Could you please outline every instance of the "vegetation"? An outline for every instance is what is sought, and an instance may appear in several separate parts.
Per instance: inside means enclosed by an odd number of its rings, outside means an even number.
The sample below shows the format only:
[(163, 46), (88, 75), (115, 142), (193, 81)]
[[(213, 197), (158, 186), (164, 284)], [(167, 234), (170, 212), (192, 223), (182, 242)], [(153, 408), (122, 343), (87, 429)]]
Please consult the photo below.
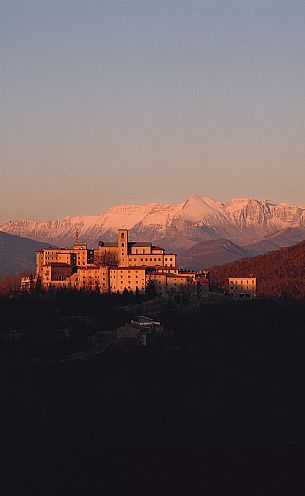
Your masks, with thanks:
[(0, 356), (20, 356), (20, 351), (23, 357), (58, 358), (75, 351), (85, 349), (93, 345), (89, 338), (98, 331), (110, 331), (128, 322), (129, 316), (125, 308), (132, 308), (150, 301), (151, 295), (132, 294), (126, 290), (123, 294), (102, 294), (92, 291), (77, 291), (69, 289), (63, 289), (55, 291), (51, 288), (50, 292), (22, 293), (9, 292), (9, 294), (0, 296)]
[(14, 275), (16, 276), (10, 275), (4, 275), (0, 280), (0, 295), (7, 295), (11, 294), (16, 293), (20, 290), (20, 275)]
[(213, 289), (228, 290), (228, 277), (247, 277), (253, 274), (257, 279), (257, 295), (263, 297), (288, 297), (300, 299), (305, 298), (305, 240), (297, 245), (272, 252), (260, 256), (247, 258), (226, 265), (214, 267), (210, 273), (210, 278)]
[(102, 267), (114, 267), (118, 266), (119, 261), (116, 253), (109, 252), (105, 251), (107, 252), (97, 253), (95, 257), (94, 263)]
[[(2, 393), (2, 419), (5, 427), (2, 431), (1, 440), (57, 443), (73, 445), (76, 441), (84, 445), (122, 443), (153, 445), (189, 443), (207, 445), (243, 445), (292, 443), (297, 445), (305, 442), (303, 388), (304, 380), (305, 336), (304, 332), (305, 304), (301, 301), (275, 299), (205, 305), (196, 309), (179, 309), (164, 308), (156, 315), (167, 329), (163, 343), (159, 349), (139, 349), (125, 354), (116, 350), (104, 352), (94, 359), (66, 361), (26, 360), (26, 352), (18, 362), (0, 361), (0, 389)], [(61, 294), (54, 297), (52, 304), (37, 298), (20, 300), (1, 299), (1, 314), (10, 314), (15, 322), (19, 318), (32, 327), (34, 320), (30, 315), (35, 313), (37, 321), (36, 332), (44, 334), (47, 326), (56, 325), (63, 314), (72, 310), (80, 315), (97, 312), (98, 302), (101, 320), (108, 314), (115, 326), (115, 319), (124, 318), (117, 299), (95, 299), (94, 295), (81, 295)], [(92, 331), (88, 325), (73, 328), (74, 341)]]

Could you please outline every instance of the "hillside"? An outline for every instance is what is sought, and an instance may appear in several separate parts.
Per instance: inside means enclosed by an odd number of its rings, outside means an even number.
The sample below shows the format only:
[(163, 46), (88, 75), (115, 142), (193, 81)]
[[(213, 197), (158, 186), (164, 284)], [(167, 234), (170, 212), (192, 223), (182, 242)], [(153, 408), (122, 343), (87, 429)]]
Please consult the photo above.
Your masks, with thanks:
[(259, 255), (282, 248), (295, 245), (305, 239), (305, 227), (299, 226), (298, 228), (292, 227), (280, 230), (273, 234), (253, 243), (249, 244), (246, 248), (250, 250), (253, 255)]
[(213, 267), (213, 266), (228, 263), (249, 256), (253, 254), (250, 250), (240, 246), (227, 239), (219, 238), (220, 239), (197, 243), (189, 249), (184, 251), (182, 254), (178, 256), (178, 265), (182, 268), (190, 268), (198, 270)]
[(257, 296), (286, 296), (298, 298), (305, 298), (305, 241), (294, 246), (267, 253), (268, 254), (243, 259), (232, 263), (212, 268), (211, 273), (211, 283), (215, 286), (228, 288), (228, 277), (246, 277), (252, 274), (257, 278)]
[(24, 272), (28, 272), (35, 271), (35, 250), (37, 250), (46, 247), (46, 243), (41, 243), (34, 240), (12, 235), (0, 231), (0, 278), (6, 275), (12, 275)]

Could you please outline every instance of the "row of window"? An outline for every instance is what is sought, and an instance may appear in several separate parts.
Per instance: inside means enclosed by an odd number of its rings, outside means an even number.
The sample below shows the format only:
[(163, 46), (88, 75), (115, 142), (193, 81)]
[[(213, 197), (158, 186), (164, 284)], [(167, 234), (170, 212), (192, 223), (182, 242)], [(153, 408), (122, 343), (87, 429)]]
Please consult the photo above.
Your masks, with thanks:
[[(134, 272), (137, 274), (138, 272), (138, 270), (133, 271), (135, 270), (131, 271)], [(124, 271), (122, 270), (120, 270), (121, 275)], [(131, 273), (130, 269), (129, 271), (128, 269), (128, 273)], [(112, 276), (115, 277), (115, 276), (116, 275)]]
[(247, 285), (248, 286), (242, 285), (244, 286), (230, 286), (230, 289), (233, 290), (242, 290), (246, 289), (249, 290), (247, 289), (254, 291), (254, 288), (250, 287)]
[[(120, 287), (116, 288), (115, 286), (111, 287), (111, 289), (112, 291), (117, 289), (118, 290), (122, 290), (126, 289), (131, 290), (129, 289), (134, 289), (133, 287), (129, 286), (127, 286), (127, 289), (125, 285), (121, 285)], [(143, 287), (136, 286), (135, 290), (136, 289), (142, 289), (142, 290), (144, 289), (144, 285), (141, 286)]]
[[(158, 257), (160, 258), (149, 258), (149, 259), (147, 258), (143, 259), (145, 258), (140, 258), (140, 261), (146, 261), (146, 262), (148, 261), (153, 262), (151, 261), (157, 262), (157, 261), (161, 262), (162, 260), (162, 258)], [(168, 258), (167, 257), (163, 259), (167, 262), (168, 261), (173, 261), (172, 257)], [(134, 258), (133, 261), (136, 262), (139, 260), (136, 258)], [(130, 261), (132, 261), (132, 258), (130, 258)]]
[[(250, 284), (254, 285), (255, 283), (255, 281), (253, 280), (249, 282), (247, 279), (246, 284)], [(245, 281), (240, 281), (240, 283), (237, 281), (235, 281), (235, 284), (245, 284)], [(234, 284), (234, 282), (231, 282), (231, 284)]]
[[(117, 276), (116, 275), (112, 275), (112, 276), (109, 277), (115, 279), (116, 279)], [(140, 276), (137, 274), (136, 273), (134, 277), (137, 278)], [(122, 280), (124, 276), (121, 274), (120, 276)], [(128, 275), (128, 278), (131, 278), (131, 275)]]
[[(93, 283), (91, 282), (87, 285), (91, 287), (93, 286)], [(83, 283), (83, 287), (86, 287), (86, 283), (84, 281)], [(105, 283), (102, 283), (102, 287), (106, 287)]]

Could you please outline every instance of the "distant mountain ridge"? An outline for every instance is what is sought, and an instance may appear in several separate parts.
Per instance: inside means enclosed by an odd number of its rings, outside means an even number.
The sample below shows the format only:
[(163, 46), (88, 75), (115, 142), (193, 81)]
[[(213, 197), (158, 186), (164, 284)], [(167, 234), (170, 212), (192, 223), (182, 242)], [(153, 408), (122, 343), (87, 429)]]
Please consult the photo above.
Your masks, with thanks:
[(46, 243), (41, 243), (33, 240), (20, 237), (1, 232), (0, 233), (0, 278), (9, 275), (16, 275), (23, 272), (35, 272), (35, 251), (46, 247)]
[(68, 246), (72, 244), (75, 238), (76, 229), (80, 232), (81, 238), (91, 247), (96, 245), (100, 239), (107, 241), (115, 239), (118, 228), (123, 227), (130, 230), (130, 240), (149, 240), (181, 253), (200, 242), (220, 239), (225, 239), (243, 247), (248, 247), (252, 253), (252, 246), (255, 253), (259, 253), (295, 243), (305, 238), (305, 206), (294, 206), (286, 204), (276, 204), (268, 200), (244, 199), (235, 199), (222, 203), (213, 199), (196, 195), (191, 195), (183, 203), (175, 204), (121, 205), (113, 207), (98, 216), (71, 216), (58, 220), (52, 220), (45, 222), (40, 222), (33, 220), (23, 220), (9, 221), (0, 225), (0, 231), (60, 246)]
[(200, 242), (195, 244), (194, 246), (185, 251), (180, 255), (178, 255), (178, 265), (182, 268), (189, 268), (197, 270), (210, 268), (216, 265), (223, 264), (253, 255), (250, 249), (242, 247), (229, 240), (218, 238), (220, 239)]

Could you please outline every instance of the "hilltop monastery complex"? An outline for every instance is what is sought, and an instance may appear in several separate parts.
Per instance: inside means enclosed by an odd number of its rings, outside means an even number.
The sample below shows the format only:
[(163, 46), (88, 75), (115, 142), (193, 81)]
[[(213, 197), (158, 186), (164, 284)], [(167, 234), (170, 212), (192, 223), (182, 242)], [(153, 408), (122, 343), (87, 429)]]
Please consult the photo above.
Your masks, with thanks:
[(164, 249), (153, 245), (149, 242), (129, 242), (127, 229), (118, 229), (117, 242), (111, 243), (100, 241), (97, 249), (88, 249), (86, 244), (80, 243), (77, 234), (73, 249), (45, 248), (36, 252), (36, 273), (34, 277), (25, 277), (21, 279), (21, 290), (28, 290), (39, 286), (45, 289), (65, 287), (80, 290), (94, 290), (104, 293), (121, 293), (125, 290), (136, 293), (145, 293), (148, 283), (153, 281), (157, 293), (161, 296), (169, 293), (192, 291), (202, 294), (208, 292), (208, 282), (207, 271), (193, 272), (180, 271), (176, 264), (176, 254), (166, 253)]

